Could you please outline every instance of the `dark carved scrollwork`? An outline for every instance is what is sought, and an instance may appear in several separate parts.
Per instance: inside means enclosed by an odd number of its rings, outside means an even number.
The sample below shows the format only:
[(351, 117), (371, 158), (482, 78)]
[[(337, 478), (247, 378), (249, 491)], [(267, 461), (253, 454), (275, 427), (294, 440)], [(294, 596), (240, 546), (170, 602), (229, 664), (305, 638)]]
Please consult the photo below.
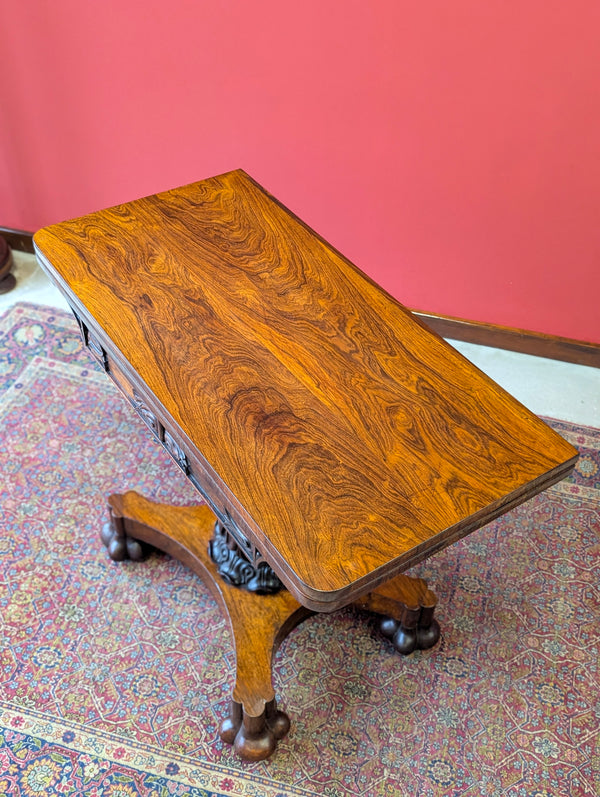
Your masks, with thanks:
[(187, 456), (183, 450), (167, 430), (165, 430), (163, 443), (165, 448), (185, 474), (189, 476), (190, 470), (189, 462)]
[(213, 537), (209, 544), (209, 555), (217, 567), (219, 574), (227, 583), (258, 594), (275, 594), (285, 587), (266, 561), (261, 559), (260, 554), (256, 552), (253, 565), (246, 557), (234, 539), (223, 525), (217, 521), (214, 530)]
[(133, 388), (133, 394), (131, 401), (133, 407), (140, 417), (153, 433), (156, 439), (160, 442), (160, 425), (155, 415), (148, 407), (138, 392)]
[(185, 452), (173, 437), (168, 430), (164, 428), (154, 413), (146, 404), (144, 400), (134, 387), (131, 401), (133, 406), (140, 417), (151, 430), (156, 440), (162, 444), (166, 450), (185, 474), (189, 476), (191, 472), (189, 461)]

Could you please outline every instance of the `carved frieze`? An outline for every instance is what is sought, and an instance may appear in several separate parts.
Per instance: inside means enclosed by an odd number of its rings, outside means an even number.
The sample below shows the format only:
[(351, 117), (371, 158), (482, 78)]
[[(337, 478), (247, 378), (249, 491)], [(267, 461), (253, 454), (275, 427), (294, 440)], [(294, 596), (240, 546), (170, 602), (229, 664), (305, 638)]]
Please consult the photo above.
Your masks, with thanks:
[[(219, 519), (215, 527), (214, 535), (209, 545), (209, 552), (222, 578), (231, 584), (259, 594), (274, 594), (285, 587), (258, 550), (243, 533), (227, 509), (220, 512), (214, 509)], [(186, 452), (171, 433), (164, 426), (138, 390), (132, 386), (130, 391), (124, 389), (120, 380), (115, 378), (115, 382), (123, 391), (139, 416), (152, 432), (154, 437), (166, 450), (183, 472), (204, 496), (205, 491), (194, 473)], [(112, 376), (108, 356), (99, 340), (73, 308), (71, 308), (79, 326), (84, 344), (96, 361)], [(126, 552), (125, 538), (115, 530), (116, 526), (114, 522), (104, 531), (105, 541), (113, 558), (121, 558), (132, 555)]]
[(179, 444), (177, 443), (168, 430), (164, 430), (163, 443), (164, 447), (185, 474), (189, 476), (190, 470), (190, 466), (187, 456)]
[(227, 583), (258, 594), (275, 594), (285, 587), (273, 570), (247, 539), (245, 547), (251, 548), (251, 562), (243, 550), (237, 545), (237, 540), (224, 525), (217, 521), (214, 530), (213, 537), (209, 544), (209, 555), (217, 567), (218, 573)]
[(150, 429), (157, 441), (162, 442), (162, 427), (155, 414), (147, 405), (144, 400), (135, 388), (133, 388), (132, 395), (130, 399), (133, 407), (144, 422)]

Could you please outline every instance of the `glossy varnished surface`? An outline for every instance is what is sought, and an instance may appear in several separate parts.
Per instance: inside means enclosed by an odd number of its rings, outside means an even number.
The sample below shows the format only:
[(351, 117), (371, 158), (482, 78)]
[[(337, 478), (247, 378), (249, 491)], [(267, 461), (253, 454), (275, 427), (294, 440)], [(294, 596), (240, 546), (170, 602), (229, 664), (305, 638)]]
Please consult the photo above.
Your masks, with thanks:
[(560, 479), (574, 464), (577, 451), (420, 323), (240, 171), (235, 172), (40, 230), (34, 238), (42, 264), (98, 332), (129, 375), (138, 375), (158, 404), (172, 418), (191, 459), (202, 463), (205, 491), (214, 508), (229, 512), (298, 598), (313, 608), (333, 608), (477, 527)]

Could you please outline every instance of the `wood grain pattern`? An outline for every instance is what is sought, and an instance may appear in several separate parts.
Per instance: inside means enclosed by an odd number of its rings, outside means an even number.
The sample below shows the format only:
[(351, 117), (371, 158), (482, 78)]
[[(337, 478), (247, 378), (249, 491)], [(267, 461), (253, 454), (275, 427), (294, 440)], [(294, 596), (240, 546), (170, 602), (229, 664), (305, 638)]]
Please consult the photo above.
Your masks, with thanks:
[(564, 476), (576, 464), (576, 450), (457, 353), (239, 170), (41, 230), (34, 238), (40, 261), (90, 323), (119, 366), (174, 424), (175, 436), (192, 462), (200, 465), (208, 485), (204, 491), (217, 513), (227, 510), (297, 598), (312, 609), (334, 609), (511, 508)]
[[(443, 337), (532, 355), (557, 360), (600, 368), (600, 344), (522, 329), (512, 328), (490, 323), (441, 315), (411, 308), (412, 312), (430, 328)], [(9, 228), (0, 227), (0, 236), (4, 237), (13, 250), (34, 254), (33, 233)]]

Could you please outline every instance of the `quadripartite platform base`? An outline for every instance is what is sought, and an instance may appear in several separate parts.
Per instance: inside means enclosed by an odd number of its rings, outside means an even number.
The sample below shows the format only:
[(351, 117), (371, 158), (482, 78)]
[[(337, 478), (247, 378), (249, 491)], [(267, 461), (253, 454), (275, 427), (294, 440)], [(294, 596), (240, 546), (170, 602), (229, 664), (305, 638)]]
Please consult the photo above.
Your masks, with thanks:
[[(224, 741), (233, 745), (240, 756), (248, 761), (268, 758), (275, 750), (278, 740), (286, 735), (290, 726), (289, 717), (277, 708), (272, 682), (272, 658), (281, 642), (293, 628), (314, 612), (303, 607), (285, 588), (274, 594), (259, 594), (225, 583), (209, 554), (209, 547), (215, 530), (216, 518), (207, 506), (180, 507), (155, 503), (132, 491), (110, 496), (111, 521), (102, 529), (102, 538), (112, 560), (141, 559), (154, 547), (171, 555), (189, 567), (204, 580), (228, 617), (236, 652), (236, 677), (229, 717), (221, 724), (220, 735)], [(433, 617), (436, 599), (423, 580), (399, 575), (355, 601), (352, 605), (381, 615), (381, 630), (401, 653), (432, 647), (439, 639), (439, 626)]]

